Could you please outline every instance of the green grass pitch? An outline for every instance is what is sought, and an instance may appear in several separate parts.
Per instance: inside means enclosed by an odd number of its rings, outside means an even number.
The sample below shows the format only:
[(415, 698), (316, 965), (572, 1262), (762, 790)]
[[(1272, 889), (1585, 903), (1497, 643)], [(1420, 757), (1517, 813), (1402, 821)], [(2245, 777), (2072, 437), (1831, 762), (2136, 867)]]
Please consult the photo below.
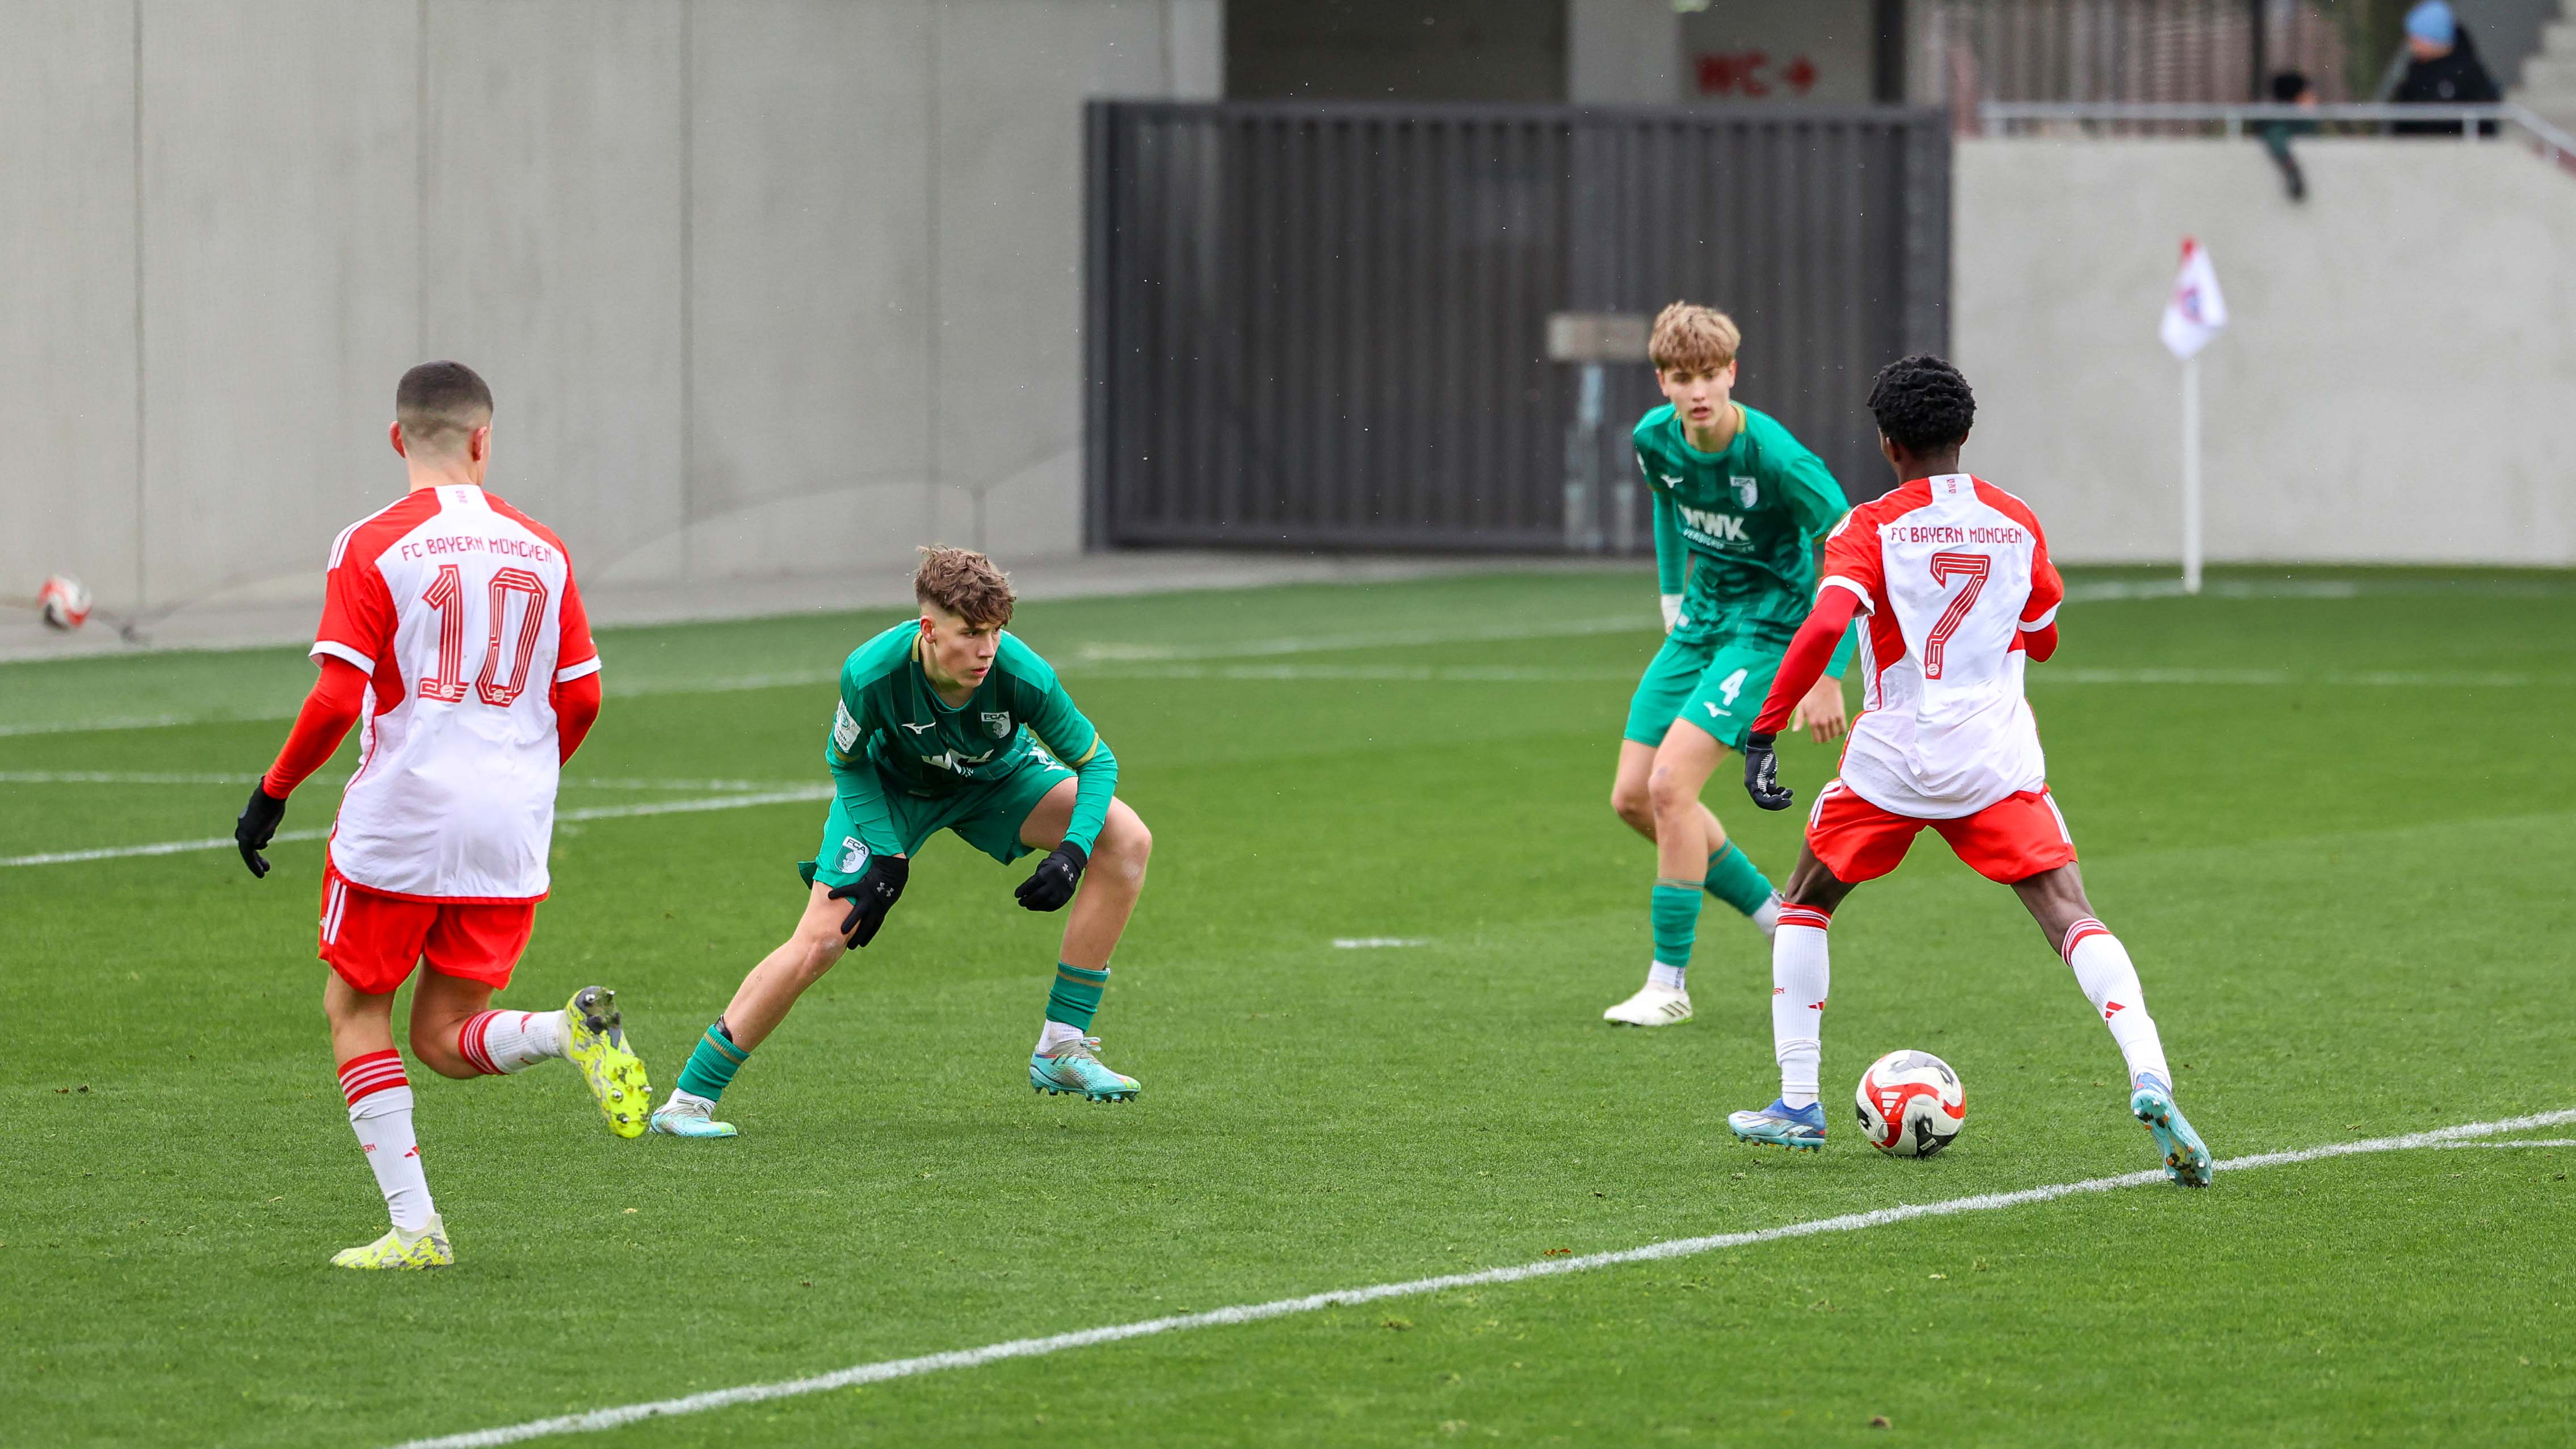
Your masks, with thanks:
[[(2109, 1038), (2008, 892), (1972, 877), (1932, 838), (1838, 913), (1825, 1080), (1835, 1139), (1798, 1159), (1726, 1141), (1723, 1115), (1774, 1095), (1761, 938), (1715, 904), (1702, 918), (1691, 1025), (1622, 1032), (1598, 1017), (1643, 977), (1652, 853), (1609, 814), (1606, 794), (1628, 687), (1657, 641), (1643, 575), (1504, 573), (1435, 581), (1029, 605), (1017, 621), (1112, 741), (1158, 851), (1096, 1030), (1144, 1094), (1123, 1108), (1032, 1096), (1024, 1079), (1061, 923), (1014, 907), (1019, 878), (942, 836), (876, 945), (845, 960), (747, 1067), (725, 1102), (739, 1141), (612, 1140), (564, 1067), (506, 1080), (419, 1080), (418, 1130), (460, 1262), (439, 1275), (350, 1275), (325, 1262), (384, 1223), (333, 1082), (313, 954), (320, 845), (284, 843), (264, 884), (224, 849), (0, 869), (0, 1442), (375, 1445), (1142, 1318), (2149, 1168)], [(2403, 1151), (2228, 1173), (2202, 1194), (2158, 1185), (1091, 1348), (631, 1426), (574, 1443), (739, 1446), (827, 1443), (2562, 1444), (2576, 1436), (2576, 1148)], [(2202, 598), (2155, 597), (2140, 574), (2080, 573), (2057, 660), (2031, 670), (2033, 701), (2097, 908), (2134, 952), (2193, 1116), (2221, 1158), (2576, 1107), (2568, 938), (2576, 923), (2576, 584), (2559, 574), (2236, 570)], [(608, 708), (566, 782), (553, 894), (506, 1003), (544, 1008), (592, 980), (613, 984), (660, 1090), (743, 972), (791, 925), (823, 806), (808, 801), (653, 815), (629, 807), (816, 786), (837, 661), (888, 614), (608, 631)], [(221, 836), (312, 675), (297, 649), (0, 667), (0, 858)], [(1846, 1093), (1868, 1059), (1902, 1045), (1940, 1052), (1968, 1083), (1966, 1133), (1932, 1161), (1882, 1159), (1854, 1137)], [(1722, 774), (1708, 798), (1775, 880), (1793, 859), (1799, 815), (1761, 817)], [(1801, 741), (1783, 759), (1803, 798), (1830, 774), (1829, 752)], [(326, 825), (336, 791), (317, 784), (292, 804), (287, 829)]]

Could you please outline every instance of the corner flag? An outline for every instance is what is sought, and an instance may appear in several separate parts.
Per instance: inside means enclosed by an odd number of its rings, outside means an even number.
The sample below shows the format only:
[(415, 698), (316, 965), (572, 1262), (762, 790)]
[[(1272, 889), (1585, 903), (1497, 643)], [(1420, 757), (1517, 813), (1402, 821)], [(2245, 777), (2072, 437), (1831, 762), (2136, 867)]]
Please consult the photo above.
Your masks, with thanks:
[(2207, 251), (2188, 236), (2182, 242), (2182, 263), (2160, 325), (2159, 338), (2177, 358), (2190, 360), (2226, 327), (2228, 318), (2224, 299)]

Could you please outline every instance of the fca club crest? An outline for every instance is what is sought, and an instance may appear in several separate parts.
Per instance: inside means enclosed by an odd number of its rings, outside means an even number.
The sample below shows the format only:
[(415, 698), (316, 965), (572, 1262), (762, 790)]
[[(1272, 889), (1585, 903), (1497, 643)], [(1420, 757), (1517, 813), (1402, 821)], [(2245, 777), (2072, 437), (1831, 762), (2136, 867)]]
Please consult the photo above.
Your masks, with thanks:
[(1012, 720), (1008, 712), (982, 712), (980, 717), (989, 736), (998, 739), (1007, 738), (1013, 727)]
[(1758, 484), (1754, 477), (1737, 475), (1730, 477), (1730, 482), (1740, 501), (1740, 506), (1750, 509), (1756, 505), (1758, 498)]

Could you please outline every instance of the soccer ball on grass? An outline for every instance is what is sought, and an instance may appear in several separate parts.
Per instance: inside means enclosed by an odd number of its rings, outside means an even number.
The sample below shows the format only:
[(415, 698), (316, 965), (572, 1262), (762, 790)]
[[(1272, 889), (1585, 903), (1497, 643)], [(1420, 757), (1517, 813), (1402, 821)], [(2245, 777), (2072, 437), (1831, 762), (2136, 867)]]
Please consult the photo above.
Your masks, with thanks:
[(1891, 1155), (1913, 1157), (1932, 1156), (1956, 1138), (1964, 1123), (1964, 1088), (1956, 1072), (1940, 1058), (1919, 1050), (1898, 1050), (1881, 1057), (1863, 1074), (1855, 1094), (1861, 1130), (1872, 1145)]

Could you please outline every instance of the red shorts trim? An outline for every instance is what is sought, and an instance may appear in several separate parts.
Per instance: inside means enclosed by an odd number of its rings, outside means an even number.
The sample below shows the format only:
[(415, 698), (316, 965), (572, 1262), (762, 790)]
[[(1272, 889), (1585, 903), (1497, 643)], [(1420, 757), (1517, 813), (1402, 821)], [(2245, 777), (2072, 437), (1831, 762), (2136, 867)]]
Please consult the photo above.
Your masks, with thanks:
[(1926, 820), (1894, 814), (1864, 799), (1838, 779), (1825, 785), (1811, 814), (1806, 840), (1818, 859), (1839, 880), (1852, 885), (1888, 874), (1903, 860), (1917, 832), (1928, 827), (1938, 832), (1962, 861), (1990, 880), (2009, 884), (2076, 861), (2078, 856), (2063, 818), (2044, 786), (2040, 790), (2019, 792), (1964, 818)]
[(356, 991), (382, 995), (396, 990), (424, 959), (437, 972), (505, 989), (532, 933), (536, 902), (491, 903), (426, 901), (378, 893), (347, 881), (333, 865), (326, 865), (321, 911), (319, 957)]

